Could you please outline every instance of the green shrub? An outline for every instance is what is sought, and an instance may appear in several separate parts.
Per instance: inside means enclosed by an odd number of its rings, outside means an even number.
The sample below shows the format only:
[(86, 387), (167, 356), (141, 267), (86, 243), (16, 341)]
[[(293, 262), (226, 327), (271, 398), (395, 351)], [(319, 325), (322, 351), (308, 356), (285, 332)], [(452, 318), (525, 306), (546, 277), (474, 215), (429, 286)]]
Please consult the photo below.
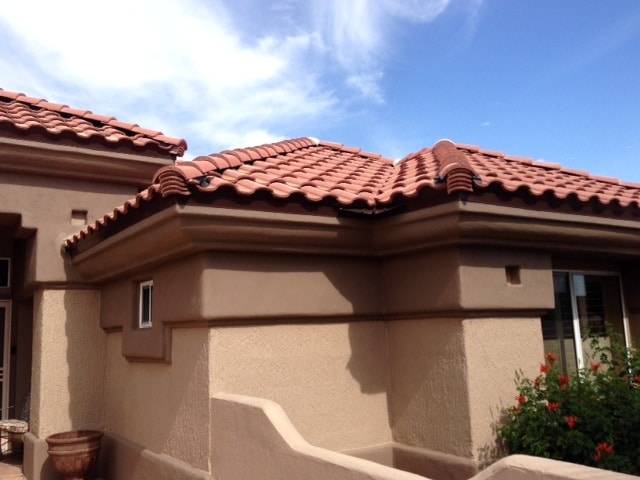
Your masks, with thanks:
[(602, 347), (597, 337), (592, 337), (591, 344), (594, 355), (587, 368), (569, 376), (564, 376), (559, 369), (554, 354), (547, 354), (545, 363), (540, 365), (540, 375), (532, 380), (523, 376), (521, 372), (516, 376), (517, 393), (515, 405), (506, 411), (506, 421), (499, 429), (499, 434), (509, 454), (519, 453), (560, 460), (632, 474), (640, 476), (640, 356), (637, 351), (625, 348), (614, 333), (611, 337), (611, 346)]

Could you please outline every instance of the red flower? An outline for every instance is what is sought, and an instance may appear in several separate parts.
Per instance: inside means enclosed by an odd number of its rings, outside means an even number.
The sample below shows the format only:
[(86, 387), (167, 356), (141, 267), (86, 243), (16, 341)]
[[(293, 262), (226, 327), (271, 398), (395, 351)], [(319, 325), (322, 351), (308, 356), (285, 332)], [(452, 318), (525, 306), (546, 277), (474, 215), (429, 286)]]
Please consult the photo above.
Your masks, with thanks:
[(558, 377), (558, 381), (561, 386), (562, 390), (566, 390), (568, 386), (570, 379), (568, 376), (565, 376), (563, 375)]
[(597, 362), (596, 363), (592, 362), (590, 362), (590, 366), (593, 372), (595, 373), (599, 372), (598, 371), (601, 367), (601, 363)]
[(640, 375), (639, 375), (634, 378), (634, 379), (636, 383), (640, 384)]
[(549, 363), (553, 365), (556, 362), (557, 358), (555, 354), (553, 353), (547, 353), (545, 356), (545, 358)]
[(515, 397), (519, 404), (522, 405), (526, 403), (527, 399), (525, 396), (520, 395)]
[(572, 415), (570, 416), (564, 416), (564, 419), (567, 424), (569, 428), (569, 429), (573, 429), (577, 423), (579, 421), (578, 420), (577, 416)]
[(596, 446), (596, 454), (593, 459), (597, 462), (601, 461), (603, 457), (603, 454), (610, 455), (614, 454), (614, 447), (606, 442), (603, 442)]
[(606, 442), (602, 442), (596, 447), (596, 451), (599, 452), (605, 453), (609, 455), (613, 454), (614, 452), (614, 447)]
[(551, 372), (552, 368), (553, 367), (549, 364), (541, 364), (540, 367), (540, 372), (544, 374)]
[(553, 412), (554, 412), (559, 408), (560, 404), (556, 402), (549, 402), (547, 406), (548, 411)]

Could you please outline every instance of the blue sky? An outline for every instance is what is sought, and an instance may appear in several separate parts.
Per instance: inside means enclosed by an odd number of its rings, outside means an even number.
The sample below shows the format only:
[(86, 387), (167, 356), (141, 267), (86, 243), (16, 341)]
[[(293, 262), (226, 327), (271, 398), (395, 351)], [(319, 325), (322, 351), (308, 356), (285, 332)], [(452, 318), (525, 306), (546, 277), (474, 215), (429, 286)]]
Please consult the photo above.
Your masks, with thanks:
[(636, 0), (542, 2), (525, 0), (249, 0), (221, 1), (163, 0), (92, 2), (72, 0), (61, 2), (23, 0), (3, 3), (0, 13), (0, 87), (117, 117), (188, 140), (190, 157), (232, 148), (303, 136), (317, 137), (398, 158), (445, 138), (511, 154), (554, 162), (598, 174), (640, 183), (640, 3)]

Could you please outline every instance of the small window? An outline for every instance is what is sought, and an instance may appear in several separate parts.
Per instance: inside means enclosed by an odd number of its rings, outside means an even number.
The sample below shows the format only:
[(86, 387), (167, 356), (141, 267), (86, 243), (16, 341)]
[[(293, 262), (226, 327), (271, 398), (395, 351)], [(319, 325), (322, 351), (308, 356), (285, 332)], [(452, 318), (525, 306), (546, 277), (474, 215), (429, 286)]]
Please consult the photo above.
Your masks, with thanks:
[(0, 288), (5, 288), (10, 287), (10, 267), (11, 263), (9, 258), (0, 258)]
[(152, 325), (152, 308), (153, 286), (153, 281), (146, 281), (139, 284), (139, 305), (138, 324), (139, 328), (150, 328)]

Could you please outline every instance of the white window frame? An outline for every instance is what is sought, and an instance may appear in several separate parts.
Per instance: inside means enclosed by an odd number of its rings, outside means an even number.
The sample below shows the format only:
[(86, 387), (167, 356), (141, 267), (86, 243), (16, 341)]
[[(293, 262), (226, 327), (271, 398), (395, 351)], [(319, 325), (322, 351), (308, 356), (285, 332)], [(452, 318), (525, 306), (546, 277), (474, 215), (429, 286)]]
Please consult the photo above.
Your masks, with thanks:
[(11, 287), (11, 258), (7, 257), (0, 257), (0, 261), (6, 260), (7, 262), (7, 269), (8, 267), (7, 276), (7, 284), (5, 285), (0, 285), (0, 288), (7, 288)]
[[(153, 295), (153, 280), (147, 280), (149, 281), (140, 282), (138, 290), (138, 328), (142, 329), (151, 328), (153, 321), (152, 315)], [(145, 306), (145, 296), (144, 291), (149, 288), (148, 303), (146, 311), (148, 312), (148, 318), (144, 318)]]
[(573, 278), (575, 275), (608, 276), (617, 278), (619, 286), (625, 346), (630, 349), (630, 331), (627, 312), (624, 299), (624, 295), (621, 275), (619, 272), (605, 271), (562, 270), (554, 270), (554, 273), (558, 273), (567, 274), (571, 299), (572, 316), (575, 350), (578, 370), (585, 368), (585, 360), (584, 356), (582, 332), (578, 312), (577, 300), (575, 295)]

